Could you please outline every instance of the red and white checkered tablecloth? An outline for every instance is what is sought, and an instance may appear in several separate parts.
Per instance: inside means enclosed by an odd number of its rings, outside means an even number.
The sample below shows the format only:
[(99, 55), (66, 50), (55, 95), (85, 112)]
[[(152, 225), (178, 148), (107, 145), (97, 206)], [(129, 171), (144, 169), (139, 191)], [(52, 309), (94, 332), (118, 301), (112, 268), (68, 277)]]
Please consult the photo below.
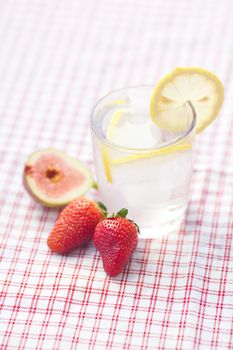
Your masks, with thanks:
[[(0, 0), (0, 349), (84, 350), (105, 349), (143, 350), (148, 349), (233, 349), (233, 110), (233, 0), (58, 0)], [(218, 120), (199, 138), (190, 200), (185, 223), (178, 234), (161, 239), (141, 241), (124, 273), (115, 278), (109, 278), (104, 273), (101, 260), (93, 245), (77, 250), (66, 256), (51, 254), (47, 248), (46, 240), (59, 211), (44, 208), (33, 201), (24, 190), (21, 181), (23, 165), (28, 154), (37, 149), (51, 146), (63, 149), (93, 166), (88, 121), (90, 111), (97, 99), (113, 89), (142, 83), (155, 84), (158, 79), (174, 67), (185, 65), (201, 66), (214, 71), (224, 82), (226, 95), (224, 107)]]

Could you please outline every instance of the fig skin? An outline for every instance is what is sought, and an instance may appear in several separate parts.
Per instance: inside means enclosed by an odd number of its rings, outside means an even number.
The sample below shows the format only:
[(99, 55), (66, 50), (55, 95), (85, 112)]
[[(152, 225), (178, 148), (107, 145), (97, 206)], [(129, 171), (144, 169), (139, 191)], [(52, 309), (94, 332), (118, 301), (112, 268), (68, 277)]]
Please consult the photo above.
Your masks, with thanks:
[[(77, 198), (84, 195), (88, 190), (92, 188), (96, 189), (97, 185), (93, 178), (91, 174), (85, 165), (78, 160), (70, 156), (65, 153), (58, 150), (51, 148), (47, 148), (49, 149), (40, 150), (31, 154), (25, 164), (23, 172), (22, 181), (24, 187), (27, 192), (35, 201), (44, 206), (50, 208), (62, 208)], [(40, 198), (40, 194), (38, 190), (38, 196), (34, 193), (29, 184), (30, 177), (33, 173), (33, 167), (34, 165), (32, 159), (38, 154), (42, 156), (49, 154), (53, 155), (53, 153), (56, 157), (60, 157), (61, 161), (64, 161), (64, 164), (67, 164), (66, 159), (71, 160), (78, 165), (71, 167), (74, 172), (76, 171), (81, 173), (85, 179), (85, 187), (81, 182), (80, 189), (80, 193), (77, 193), (77, 195), (72, 195), (72, 190), (70, 198), (66, 197), (67, 198), (61, 198), (61, 202), (58, 195), (53, 202), (53, 198), (47, 200), (43, 200), (43, 194)], [(76, 185), (74, 191), (74, 193), (78, 192), (80, 186)]]

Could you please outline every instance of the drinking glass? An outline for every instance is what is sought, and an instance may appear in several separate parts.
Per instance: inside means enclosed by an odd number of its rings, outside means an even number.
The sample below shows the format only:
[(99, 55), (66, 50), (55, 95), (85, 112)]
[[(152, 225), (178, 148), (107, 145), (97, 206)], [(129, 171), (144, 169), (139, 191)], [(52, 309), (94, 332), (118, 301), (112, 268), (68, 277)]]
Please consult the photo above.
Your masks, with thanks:
[[(116, 213), (123, 207), (128, 208), (128, 218), (134, 220), (140, 228), (140, 238), (154, 238), (174, 232), (178, 230), (185, 216), (190, 188), (194, 151), (196, 115), (191, 103), (187, 103), (185, 116), (179, 116), (183, 119), (182, 130), (166, 130), (155, 125), (151, 119), (149, 110), (150, 100), (153, 90), (153, 86), (134, 86), (112, 92), (100, 100), (95, 106), (90, 119), (93, 149), (93, 155), (99, 191), (100, 199), (106, 206), (109, 213)], [(128, 118), (128, 126), (127, 133), (120, 133), (114, 142), (107, 137), (108, 129), (114, 114), (118, 111), (128, 111), (122, 118)], [(149, 133), (145, 135), (145, 125), (147, 125), (150, 120)], [(127, 141), (134, 140), (134, 147), (128, 147)], [(155, 139), (153, 146), (149, 145), (151, 140)]]

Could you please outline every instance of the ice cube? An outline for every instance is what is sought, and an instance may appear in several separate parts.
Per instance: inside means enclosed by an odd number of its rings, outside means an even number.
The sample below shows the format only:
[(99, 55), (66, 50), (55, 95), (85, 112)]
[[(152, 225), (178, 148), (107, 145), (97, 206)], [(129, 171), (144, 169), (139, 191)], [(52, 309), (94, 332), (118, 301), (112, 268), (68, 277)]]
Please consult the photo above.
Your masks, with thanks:
[(143, 123), (138, 124), (132, 123), (127, 119), (123, 119), (114, 129), (112, 141), (117, 144), (124, 147), (134, 148), (138, 148), (142, 149), (154, 147), (159, 140), (159, 134), (157, 131), (156, 135), (152, 133), (151, 121), (149, 120)]
[(143, 115), (149, 116), (149, 112), (150, 104), (151, 93), (152, 93), (150, 88), (146, 89), (141, 89), (133, 88), (128, 91), (128, 93), (129, 107), (135, 112), (136, 110), (139, 115), (141, 111)]

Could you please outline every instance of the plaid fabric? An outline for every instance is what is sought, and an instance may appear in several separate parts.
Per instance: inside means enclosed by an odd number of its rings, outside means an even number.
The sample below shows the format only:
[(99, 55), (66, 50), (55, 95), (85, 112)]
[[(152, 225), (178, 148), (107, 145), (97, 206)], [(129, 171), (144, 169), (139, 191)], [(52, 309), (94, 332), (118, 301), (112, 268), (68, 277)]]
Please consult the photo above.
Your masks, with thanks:
[[(229, 0), (175, 0), (33, 0), (0, 0), (0, 239), (0, 349), (129, 349), (233, 349), (233, 214), (233, 104), (231, 94), (233, 87), (233, 51), (232, 28), (233, 1)], [(23, 188), (21, 181), (23, 165), (28, 154), (37, 149), (51, 146), (66, 150), (92, 166), (92, 160), (88, 120), (91, 108), (100, 97), (113, 89), (141, 83), (155, 84), (158, 78), (177, 65), (203, 66), (213, 71), (223, 79), (226, 90), (226, 100), (220, 117), (198, 140), (192, 190), (186, 221), (179, 233), (162, 239), (141, 241), (124, 273), (115, 278), (108, 278), (103, 271), (101, 260), (93, 245), (77, 250), (66, 256), (51, 254), (47, 249), (46, 240), (59, 211), (44, 208), (32, 201)]]

